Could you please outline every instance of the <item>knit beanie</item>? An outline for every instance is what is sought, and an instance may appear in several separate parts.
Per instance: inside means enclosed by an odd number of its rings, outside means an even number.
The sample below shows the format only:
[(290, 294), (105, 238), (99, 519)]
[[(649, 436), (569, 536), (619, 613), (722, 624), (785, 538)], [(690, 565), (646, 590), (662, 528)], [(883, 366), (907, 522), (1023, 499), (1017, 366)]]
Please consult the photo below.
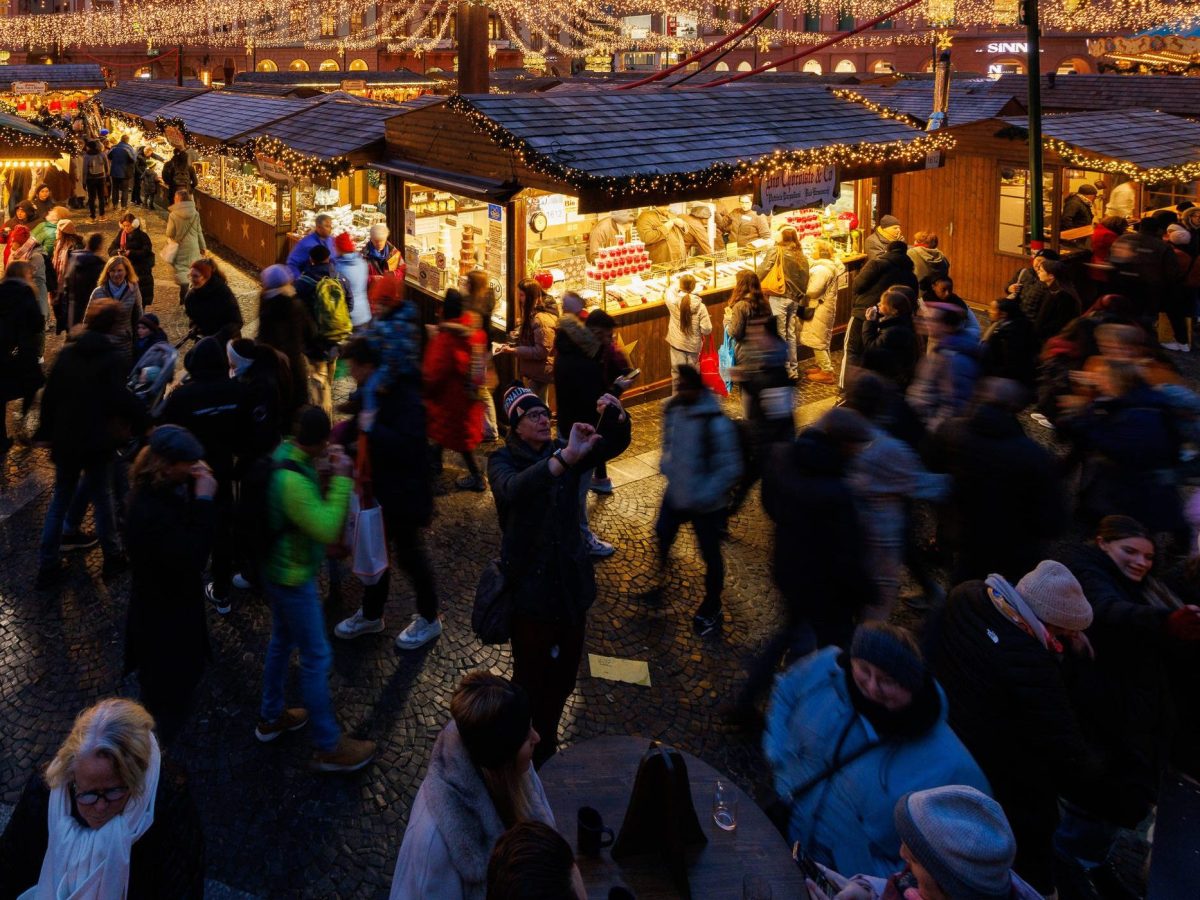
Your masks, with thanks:
[(1073, 631), (1083, 631), (1091, 624), (1093, 617), (1092, 609), (1076, 577), (1061, 562), (1043, 559), (1033, 571), (1026, 574), (1016, 585), (1016, 589), (1034, 613), (1044, 624)]
[(534, 409), (539, 408), (546, 409), (549, 413), (549, 408), (535, 393), (520, 385), (515, 384), (506, 391), (503, 398), (504, 413), (509, 419), (510, 427), (515, 429), (523, 416)]
[(968, 786), (953, 785), (906, 794), (898, 802), (893, 813), (897, 832), (914, 857), (933, 877), (946, 895), (957, 900), (1000, 900), (1011, 896), (1012, 888), (1011, 868), (1016, 852), (1016, 843), (1011, 829), (999, 804), (976, 789)]
[(506, 702), (490, 722), (470, 723), (455, 720), (458, 731), (472, 761), (480, 768), (495, 768), (513, 759), (528, 737), (531, 726), (531, 704), (527, 693), (520, 685), (510, 684), (511, 690)]
[(901, 225), (899, 218), (892, 215), (883, 215), (879, 221), (879, 228), (887, 228)]
[(329, 417), (322, 408), (314, 406), (305, 406), (299, 413), (296, 420), (295, 433), (295, 440), (298, 445), (305, 446), (312, 446), (327, 440), (331, 431), (331, 423)]
[(1172, 224), (1167, 227), (1166, 236), (1167, 240), (1174, 245), (1179, 246), (1188, 246), (1192, 239), (1191, 232), (1186, 228), (1177, 224)]
[[(243, 343), (243, 350), (249, 353), (253, 348), (253, 344), (248, 341), (230, 341), (226, 346), (227, 359), (232, 377), (242, 376), (255, 362), (254, 357), (240, 354), (235, 346), (239, 343)], [(251, 344), (248, 349), (244, 344)]]
[(885, 672), (901, 686), (914, 693), (920, 689), (925, 681), (926, 671), (923, 661), (913, 649), (900, 640), (882, 623), (871, 622), (860, 625), (855, 631), (850, 649), (850, 656), (871, 663)]
[(357, 249), (353, 237), (347, 232), (341, 232), (335, 239), (335, 248), (339, 254), (351, 254), (355, 253)]
[(198, 460), (204, 457), (204, 447), (191, 432), (181, 426), (168, 424), (159, 426), (152, 432), (149, 441), (149, 447), (155, 453), (172, 463)]
[(260, 275), (264, 297), (273, 297), (283, 288), (293, 283), (293, 276), (291, 271), (285, 264), (273, 264), (264, 269)]

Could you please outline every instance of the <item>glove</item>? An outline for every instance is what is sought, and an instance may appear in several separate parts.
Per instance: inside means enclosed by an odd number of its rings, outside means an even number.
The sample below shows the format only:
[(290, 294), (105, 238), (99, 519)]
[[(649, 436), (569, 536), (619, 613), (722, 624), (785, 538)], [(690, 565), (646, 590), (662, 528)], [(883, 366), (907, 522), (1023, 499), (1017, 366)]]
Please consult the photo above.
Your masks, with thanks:
[(1166, 618), (1166, 628), (1169, 635), (1177, 640), (1188, 641), (1195, 641), (1200, 640), (1200, 614), (1191, 608), (1175, 610)]

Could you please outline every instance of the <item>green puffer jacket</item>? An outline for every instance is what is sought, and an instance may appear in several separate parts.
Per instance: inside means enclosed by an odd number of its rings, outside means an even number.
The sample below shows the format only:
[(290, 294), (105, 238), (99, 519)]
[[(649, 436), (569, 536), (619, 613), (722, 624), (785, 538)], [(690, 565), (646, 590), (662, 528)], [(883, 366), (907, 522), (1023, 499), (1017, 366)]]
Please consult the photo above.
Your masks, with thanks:
[(315, 578), (325, 557), (325, 546), (339, 540), (343, 533), (353, 481), (350, 477), (334, 475), (331, 479), (325, 497), (321, 496), (317, 472), (311, 459), (290, 440), (286, 440), (274, 451), (273, 458), (277, 465), (285, 461), (293, 462), (302, 472), (279, 468), (272, 477), (269, 495), (270, 526), (277, 533), (281, 533), (267, 562), (265, 576), (272, 583), (287, 586), (297, 586)]

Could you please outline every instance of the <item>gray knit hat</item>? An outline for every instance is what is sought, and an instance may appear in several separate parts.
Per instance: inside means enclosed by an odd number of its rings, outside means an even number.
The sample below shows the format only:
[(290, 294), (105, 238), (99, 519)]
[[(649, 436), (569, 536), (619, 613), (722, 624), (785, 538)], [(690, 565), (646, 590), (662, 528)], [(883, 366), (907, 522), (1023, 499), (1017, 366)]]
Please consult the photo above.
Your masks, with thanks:
[(1028, 573), (1017, 583), (1016, 589), (1032, 610), (1044, 624), (1074, 631), (1083, 631), (1091, 624), (1093, 617), (1092, 609), (1077, 579), (1064, 564), (1052, 560), (1043, 560), (1033, 571)]
[(999, 900), (1011, 897), (1012, 885), (1011, 867), (1016, 853), (1015, 837), (999, 804), (976, 789), (968, 786), (953, 785), (905, 794), (895, 806), (894, 821), (899, 835), (917, 861), (927, 870), (946, 894), (956, 900)]

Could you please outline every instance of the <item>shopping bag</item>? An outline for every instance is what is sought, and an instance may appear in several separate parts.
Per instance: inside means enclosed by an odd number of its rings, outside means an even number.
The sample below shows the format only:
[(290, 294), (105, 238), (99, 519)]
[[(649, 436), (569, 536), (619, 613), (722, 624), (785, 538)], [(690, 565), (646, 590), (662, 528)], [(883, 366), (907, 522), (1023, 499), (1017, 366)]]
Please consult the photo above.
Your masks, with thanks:
[(388, 557), (382, 510), (377, 504), (358, 511), (354, 528), (354, 543), (352, 547), (352, 571), (363, 585), (375, 585), (388, 569)]
[(180, 246), (178, 242), (169, 239), (159, 251), (159, 259), (169, 265), (173, 265), (177, 256)]
[(723, 343), (718, 352), (719, 370), (720, 377), (726, 388), (726, 394), (732, 388), (733, 380), (733, 370), (737, 363), (735, 343), (730, 333), (726, 331)]
[(713, 344), (711, 334), (706, 339), (699, 357), (699, 371), (706, 387), (718, 396), (723, 397), (728, 395), (728, 390), (720, 372), (720, 364), (717, 352)]

